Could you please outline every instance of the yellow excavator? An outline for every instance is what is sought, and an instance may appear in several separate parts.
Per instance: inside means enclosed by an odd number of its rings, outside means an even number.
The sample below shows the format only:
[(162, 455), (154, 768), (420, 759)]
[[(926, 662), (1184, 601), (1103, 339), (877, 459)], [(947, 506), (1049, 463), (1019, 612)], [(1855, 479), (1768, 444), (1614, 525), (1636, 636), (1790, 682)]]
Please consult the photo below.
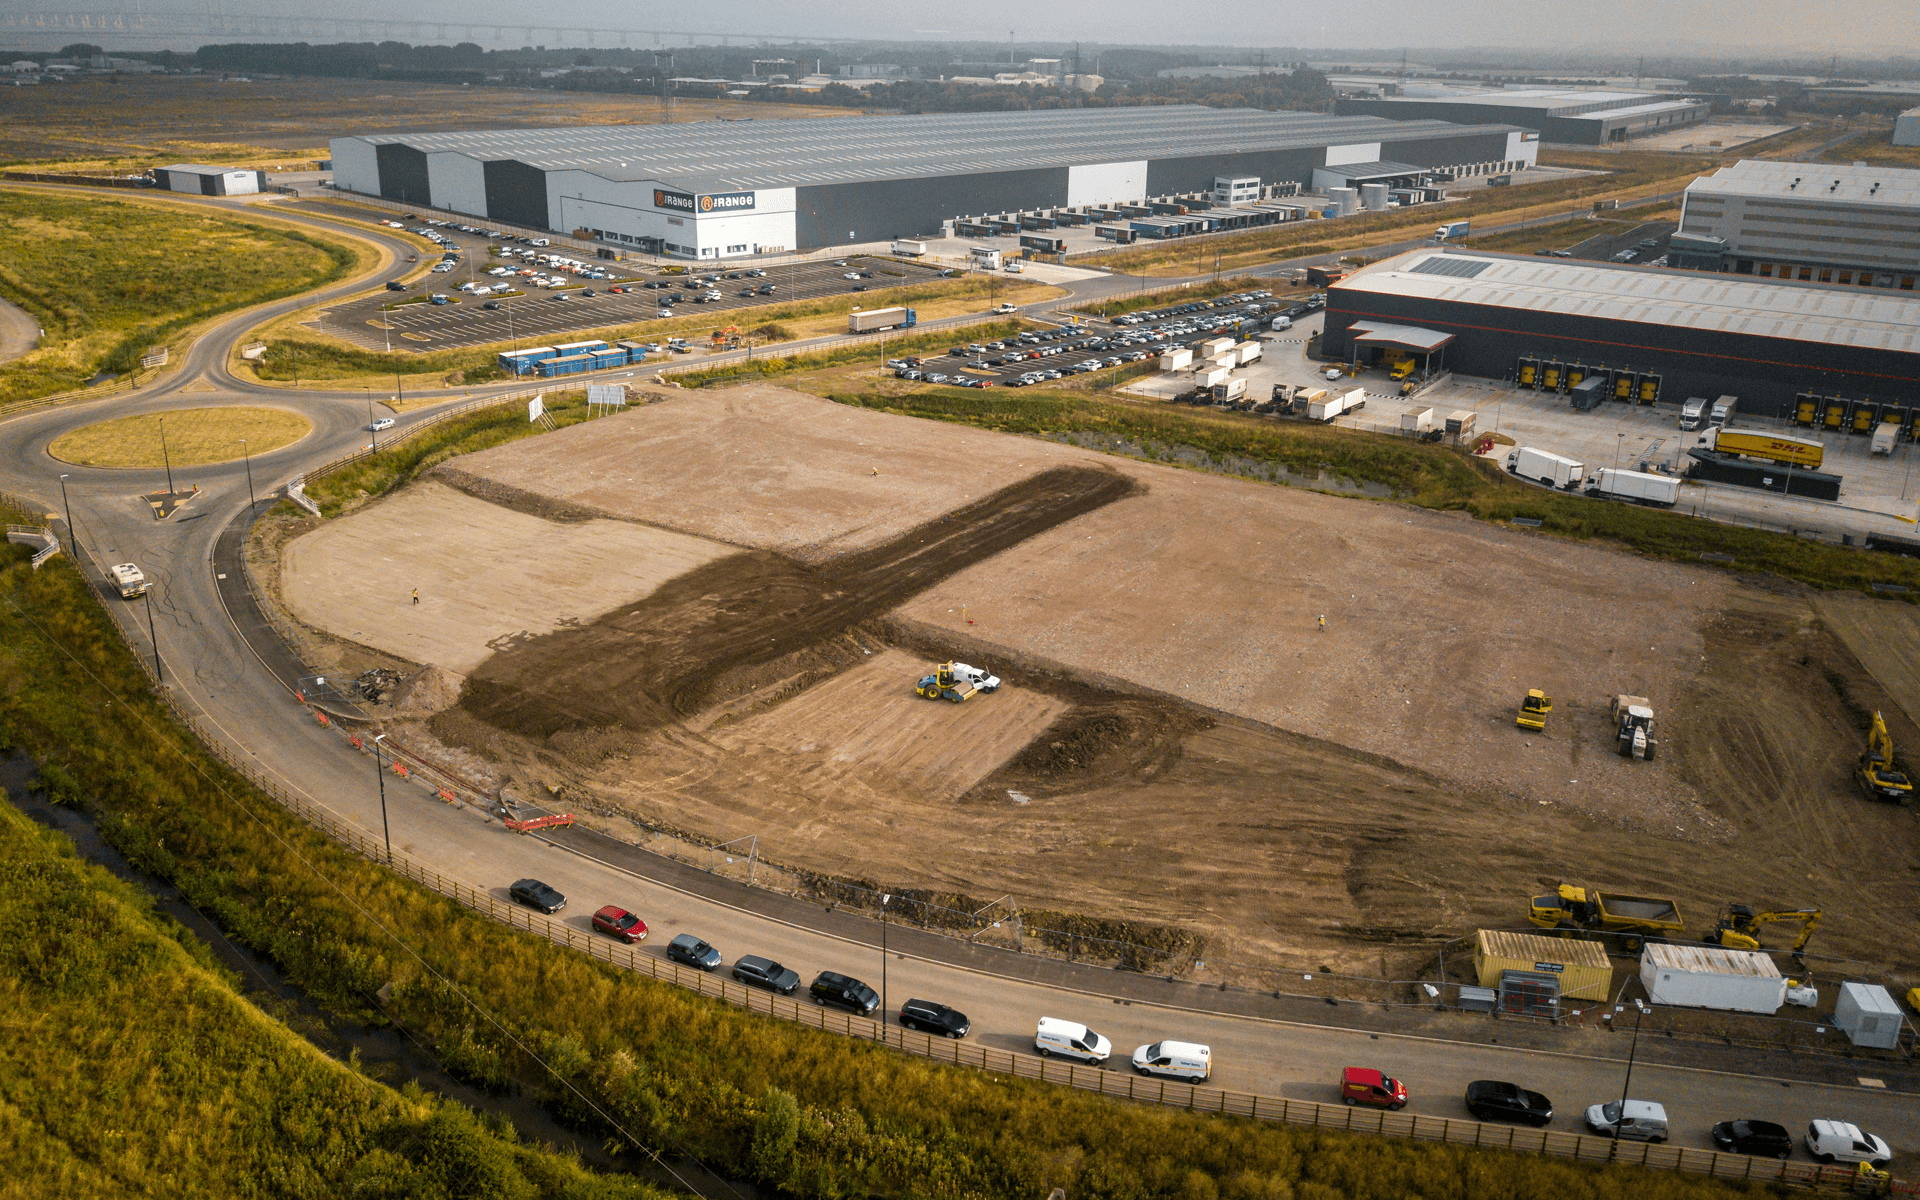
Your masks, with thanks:
[(1893, 744), (1881, 713), (1875, 711), (1867, 748), (1862, 754), (1855, 772), (1856, 780), (1867, 798), (1901, 803), (1906, 801), (1913, 795), (1913, 784), (1904, 774), (1894, 769)]
[(1757, 935), (1760, 926), (1774, 923), (1797, 922), (1801, 926), (1800, 934), (1789, 949), (1796, 957), (1804, 948), (1822, 920), (1822, 911), (1818, 909), (1759, 911), (1748, 905), (1732, 904), (1713, 930), (1703, 936), (1702, 942), (1733, 949), (1753, 951), (1761, 948)]
[(1547, 716), (1552, 710), (1552, 700), (1540, 689), (1530, 689), (1522, 700), (1516, 718), (1516, 726), (1536, 730), (1544, 730)]

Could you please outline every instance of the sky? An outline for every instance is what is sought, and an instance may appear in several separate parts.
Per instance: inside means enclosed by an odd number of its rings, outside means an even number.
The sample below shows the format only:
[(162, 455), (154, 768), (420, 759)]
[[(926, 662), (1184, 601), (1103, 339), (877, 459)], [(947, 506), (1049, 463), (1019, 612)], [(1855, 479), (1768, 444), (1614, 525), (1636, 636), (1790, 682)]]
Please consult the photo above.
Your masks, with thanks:
[[(908, 0), (840, 0), (799, 4), (793, 0), (727, 0), (723, 3), (641, 6), (617, 0), (573, 0), (565, 5), (529, 5), (523, 0), (416, 0), (403, 6), (372, 0), (14, 0), (26, 12), (226, 13), (233, 36), (207, 40), (243, 40), (245, 14), (418, 20), (419, 34), (387, 33), (400, 41), (466, 41), (469, 24), (480, 25), (472, 39), (490, 47), (526, 44), (529, 19), (574, 21), (573, 35), (536, 23), (530, 44), (585, 45), (579, 26), (638, 31), (665, 30), (717, 35), (922, 40), (1033, 41), (1126, 44), (1198, 44), (1316, 48), (1453, 49), (1468, 47), (1538, 48), (1556, 56), (1581, 47), (1657, 55), (1722, 52), (1731, 56), (1790, 52), (1857, 54), (1874, 58), (1920, 52), (1920, 0), (1797, 0), (1618, 0), (1603, 4), (1585, 0), (1369, 0), (1202, 5), (1196, 10), (1164, 0), (968, 0), (963, 4)], [(0, 42), (19, 39), (0, 24)], [(444, 37), (434, 25), (450, 21)]]

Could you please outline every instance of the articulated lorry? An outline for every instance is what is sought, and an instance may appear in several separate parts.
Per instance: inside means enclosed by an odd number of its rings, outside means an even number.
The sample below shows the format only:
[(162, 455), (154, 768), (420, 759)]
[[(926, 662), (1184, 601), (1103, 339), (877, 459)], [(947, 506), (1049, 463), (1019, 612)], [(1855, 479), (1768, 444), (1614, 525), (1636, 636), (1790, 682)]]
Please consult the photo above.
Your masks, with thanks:
[(1683, 922), (1675, 900), (1634, 896), (1562, 884), (1552, 893), (1531, 897), (1528, 919), (1536, 927), (1558, 931), (1564, 936), (1579, 931), (1619, 934), (1617, 948), (1628, 954), (1637, 954), (1646, 940), (1664, 941), (1683, 932)]
[(1459, 220), (1439, 225), (1436, 232), (1436, 238), (1448, 240), (1467, 237), (1470, 230), (1470, 220)]
[(1679, 479), (1641, 472), (1602, 468), (1585, 488), (1585, 494), (1590, 497), (1628, 501), (1648, 506), (1671, 507), (1677, 502), (1680, 485)]
[(915, 325), (917, 319), (915, 309), (902, 307), (890, 307), (852, 312), (849, 316), (849, 332), (856, 334)]
[(1808, 470), (1816, 470), (1823, 464), (1824, 444), (1816, 439), (1754, 430), (1722, 427), (1710, 429), (1699, 440), (1698, 445), (1721, 453), (1759, 459)]
[(1509, 453), (1506, 464), (1509, 472), (1556, 489), (1572, 490), (1579, 487), (1584, 480), (1585, 464), (1558, 455), (1528, 447), (1520, 447)]

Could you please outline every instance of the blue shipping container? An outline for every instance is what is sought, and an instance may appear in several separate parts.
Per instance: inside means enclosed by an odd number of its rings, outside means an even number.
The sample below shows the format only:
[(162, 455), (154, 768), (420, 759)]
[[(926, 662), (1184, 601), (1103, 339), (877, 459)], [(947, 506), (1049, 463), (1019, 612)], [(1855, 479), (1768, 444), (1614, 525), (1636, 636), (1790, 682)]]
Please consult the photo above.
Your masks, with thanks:
[(628, 365), (629, 353), (626, 349), (616, 347), (609, 349), (592, 352), (590, 356), (593, 369), (600, 370)]
[(542, 360), (536, 364), (536, 372), (543, 377), (549, 377), (582, 373), (588, 370), (592, 361), (588, 355), (573, 355)]
[(563, 356), (589, 352), (607, 348), (608, 344), (605, 340), (594, 339), (571, 343), (558, 344), (556, 348), (559, 354)]

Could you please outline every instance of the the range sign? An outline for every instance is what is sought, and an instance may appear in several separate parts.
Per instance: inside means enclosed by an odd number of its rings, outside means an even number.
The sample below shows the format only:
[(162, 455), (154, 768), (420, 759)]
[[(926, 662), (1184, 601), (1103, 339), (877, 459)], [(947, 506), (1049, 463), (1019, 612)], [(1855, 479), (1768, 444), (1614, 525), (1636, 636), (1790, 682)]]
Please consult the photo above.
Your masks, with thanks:
[(752, 210), (755, 206), (755, 193), (751, 191), (719, 194), (703, 194), (698, 197), (698, 210), (702, 213), (726, 212)]
[(656, 188), (653, 193), (653, 205), (658, 208), (686, 212), (696, 212), (696, 199), (694, 195)]

